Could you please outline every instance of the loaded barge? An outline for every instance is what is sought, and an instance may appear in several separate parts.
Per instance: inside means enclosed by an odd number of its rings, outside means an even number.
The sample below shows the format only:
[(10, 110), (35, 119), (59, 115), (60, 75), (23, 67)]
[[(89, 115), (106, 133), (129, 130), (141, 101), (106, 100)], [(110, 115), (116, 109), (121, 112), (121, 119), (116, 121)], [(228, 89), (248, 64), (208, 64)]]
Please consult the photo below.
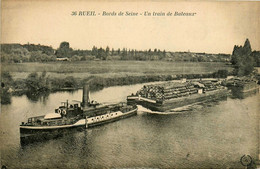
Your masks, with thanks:
[(226, 81), (226, 86), (231, 88), (234, 87), (239, 88), (242, 90), (240, 91), (244, 93), (248, 92), (253, 91), (258, 91), (259, 89), (258, 80), (257, 80), (253, 78), (243, 77), (240, 78), (236, 77), (238, 78), (233, 78)]
[(209, 81), (205, 81), (199, 80), (201, 81), (190, 82), (192, 81), (186, 82), (170, 82), (161, 84), (151, 85), (145, 85), (135, 94), (133, 94), (127, 97), (127, 103), (130, 105), (138, 104), (153, 111), (158, 111), (162, 112), (169, 111), (176, 108), (208, 100), (216, 99), (225, 97), (226, 98), (229, 92), (227, 88), (221, 85), (221, 82), (215, 80)]
[(235, 78), (231, 78), (225, 81), (225, 85), (230, 89), (231, 89), (232, 95), (233, 97), (238, 98), (244, 98), (253, 94), (259, 93), (259, 89), (258, 80), (252, 77), (233, 77)]
[(127, 105), (126, 103), (108, 104), (101, 104), (94, 101), (89, 101), (89, 88), (87, 84), (83, 89), (83, 95), (82, 102), (72, 103), (66, 102), (62, 102), (62, 105), (57, 108), (54, 113), (50, 113), (42, 116), (32, 117), (28, 118), (28, 121), (24, 123), (23, 121), (20, 127), (20, 137), (25, 138), (36, 135), (38, 137), (46, 137), (55, 133), (58, 134), (62, 131), (71, 128), (87, 128), (107, 123), (132, 116), (137, 114), (137, 105)]

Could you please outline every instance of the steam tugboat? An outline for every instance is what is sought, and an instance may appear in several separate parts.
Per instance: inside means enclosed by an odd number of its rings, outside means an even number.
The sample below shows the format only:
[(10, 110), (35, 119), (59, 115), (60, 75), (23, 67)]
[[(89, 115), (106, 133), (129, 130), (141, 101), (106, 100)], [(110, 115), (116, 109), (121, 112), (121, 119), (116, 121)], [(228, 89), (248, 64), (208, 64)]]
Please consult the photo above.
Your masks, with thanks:
[(132, 116), (137, 114), (137, 105), (127, 105), (126, 103), (108, 104), (101, 104), (94, 101), (89, 102), (89, 88), (87, 84), (83, 89), (83, 98), (81, 103), (75, 103), (73, 104), (68, 102), (62, 102), (62, 105), (55, 109), (55, 113), (52, 113), (41, 116), (34, 117), (30, 117), (26, 123), (22, 122), (20, 126), (20, 137), (25, 138), (30, 136), (39, 134), (44, 137), (50, 134), (58, 133), (63, 130), (70, 128), (87, 128), (118, 120), (124, 118)]

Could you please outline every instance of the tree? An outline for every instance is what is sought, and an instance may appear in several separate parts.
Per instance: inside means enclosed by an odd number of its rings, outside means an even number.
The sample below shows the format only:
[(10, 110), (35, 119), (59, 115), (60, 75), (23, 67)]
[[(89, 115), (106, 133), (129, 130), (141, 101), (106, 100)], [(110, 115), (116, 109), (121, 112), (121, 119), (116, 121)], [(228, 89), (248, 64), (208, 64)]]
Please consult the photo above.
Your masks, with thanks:
[(105, 54), (106, 52), (106, 56), (109, 56), (110, 49), (107, 45), (106, 49)]
[(115, 52), (114, 49), (115, 48), (112, 48), (111, 55), (113, 56)]
[(12, 61), (11, 58), (11, 54), (5, 53), (6, 52), (1, 52), (1, 62), (11, 62)]
[(83, 57), (82, 56), (74, 55), (73, 57), (72, 55), (71, 61), (78, 61), (82, 60)]
[(50, 88), (49, 78), (47, 77), (46, 76), (46, 72), (42, 72), (41, 76), (40, 74), (39, 76), (36, 72), (34, 73), (29, 74), (25, 81), (26, 87), (27, 85), (27, 91), (28, 89), (29, 93), (37, 93), (35, 94), (42, 92), (48, 91)]
[(42, 53), (44, 53), (48, 55), (53, 55), (54, 53), (54, 49), (50, 46), (46, 46), (38, 44), (39, 45), (30, 44), (28, 43), (24, 45), (21, 45), (25, 48), (30, 52), (35, 51), (42, 51)]
[(130, 57), (127, 58), (130, 58), (131, 57), (131, 51), (129, 48), (128, 51), (127, 55), (130, 56)]
[(252, 52), (250, 43), (248, 39), (246, 39), (246, 40), (243, 47), (241, 46), (236, 46), (235, 44), (232, 54), (231, 63), (233, 64), (235, 69), (234, 70), (235, 75), (242, 76), (248, 75), (252, 73), (254, 69), (255, 64), (256, 64), (254, 59), (252, 55), (251, 54)]
[(97, 56), (98, 52), (98, 51), (97, 47), (93, 46), (91, 53), (91, 55), (96, 56)]
[(243, 47), (243, 51), (244, 53), (242, 54), (246, 55), (250, 55), (252, 52), (251, 46), (249, 41), (247, 38), (246, 40)]
[(127, 58), (127, 49), (125, 48), (123, 48), (122, 53), (122, 60), (126, 60)]
[(1, 89), (0, 94), (1, 98), (0, 101), (1, 99), (1, 104), (7, 104), (11, 103), (11, 96), (9, 92), (8, 92), (11, 86), (13, 86), (14, 82), (13, 78), (12, 77), (9, 72), (1, 72)]
[(131, 51), (131, 56), (134, 60), (135, 54), (135, 52), (133, 48)]
[(106, 52), (105, 51), (101, 46), (98, 50), (97, 58), (104, 60), (106, 60)]
[(60, 47), (57, 49), (56, 54), (57, 57), (66, 57), (70, 58), (72, 55), (72, 50), (73, 52), (72, 48), (70, 48), (69, 42), (61, 42)]
[(252, 58), (253, 57), (256, 64), (255, 66), (260, 67), (260, 51), (253, 51), (251, 54)]
[(166, 51), (164, 49), (163, 53), (163, 56), (166, 57)]
[(8, 87), (8, 88), (12, 86), (14, 82), (14, 81), (10, 73), (8, 72), (2, 72), (1, 75), (1, 83), (2, 87)]
[(9, 52), (10, 55), (7, 57), (11, 57), (7, 60), (10, 60), (12, 62), (16, 62), (16, 63), (25, 61), (29, 61), (30, 53), (29, 51), (28, 53), (28, 50), (22, 47), (17, 47), (19, 48), (12, 48)]

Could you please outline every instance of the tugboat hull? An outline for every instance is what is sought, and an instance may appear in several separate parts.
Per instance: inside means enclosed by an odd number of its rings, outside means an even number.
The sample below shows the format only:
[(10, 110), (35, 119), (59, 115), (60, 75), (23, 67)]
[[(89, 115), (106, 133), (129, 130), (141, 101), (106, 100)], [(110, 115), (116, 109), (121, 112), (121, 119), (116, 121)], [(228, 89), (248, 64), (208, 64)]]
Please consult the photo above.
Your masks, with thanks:
[(99, 116), (88, 118), (87, 119), (87, 124), (86, 126), (87, 128), (96, 126), (101, 125), (107, 123), (113, 122), (118, 120), (132, 116), (137, 114), (137, 108), (134, 109), (128, 112), (123, 113), (121, 112), (117, 112), (106, 114)]
[(68, 125), (47, 126), (25, 126), (21, 125), (20, 127), (20, 131), (22, 132), (29, 131), (46, 130), (47, 132), (47, 130), (49, 131), (57, 129), (72, 128), (76, 127), (83, 126), (86, 124), (85, 119), (82, 119), (80, 120), (74, 124)]
[(79, 130), (83, 130), (86, 128), (88, 128), (96, 126), (101, 125), (115, 121), (132, 116), (137, 114), (137, 108), (134, 109), (123, 113), (119, 111), (98, 116), (92, 117), (86, 117), (86, 119), (82, 119), (78, 120), (75, 124), (66, 125), (54, 126), (29, 126), (21, 125), (20, 128), (20, 133), (21, 143), (31, 142), (36, 141), (45, 140), (55, 138), (63, 135), (69, 132), (74, 129)]

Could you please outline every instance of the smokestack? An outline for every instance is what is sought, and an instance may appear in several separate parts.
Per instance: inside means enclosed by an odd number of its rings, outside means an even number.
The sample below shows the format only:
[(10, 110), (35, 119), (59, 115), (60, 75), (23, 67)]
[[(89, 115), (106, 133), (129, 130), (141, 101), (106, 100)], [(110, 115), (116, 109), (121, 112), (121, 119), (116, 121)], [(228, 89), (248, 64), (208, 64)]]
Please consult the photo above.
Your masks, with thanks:
[(89, 102), (89, 85), (84, 85), (83, 88), (83, 96), (82, 101), (83, 107), (87, 107)]

